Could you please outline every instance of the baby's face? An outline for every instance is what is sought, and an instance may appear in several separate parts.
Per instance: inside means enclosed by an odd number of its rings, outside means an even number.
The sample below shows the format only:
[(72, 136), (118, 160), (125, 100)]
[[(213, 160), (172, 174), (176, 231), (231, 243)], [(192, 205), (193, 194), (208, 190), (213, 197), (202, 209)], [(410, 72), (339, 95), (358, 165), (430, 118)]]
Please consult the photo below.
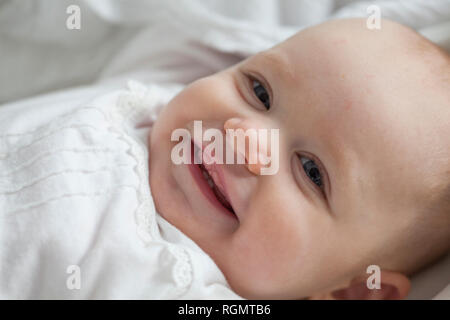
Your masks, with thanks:
[[(428, 183), (427, 167), (435, 165), (428, 155), (430, 151), (440, 147), (439, 142), (429, 137), (435, 119), (428, 119), (419, 105), (434, 108), (420, 93), (420, 86), (434, 87), (421, 70), (409, 72), (414, 59), (388, 39), (394, 36), (380, 31), (368, 31), (363, 23), (340, 27), (332, 24), (306, 30), (271, 49), (256, 55), (231, 68), (191, 84), (168, 104), (153, 128), (150, 140), (150, 183), (158, 212), (193, 240), (212, 257), (237, 293), (248, 298), (300, 298), (345, 284), (353, 275), (364, 273), (369, 265), (376, 264), (389, 269), (399, 268), (392, 256), (403, 246), (417, 220), (417, 206), (423, 186)], [(273, 175), (256, 175), (247, 164), (231, 164), (217, 165), (223, 192), (233, 209), (235, 216), (211, 201), (197, 177), (198, 165), (176, 165), (171, 160), (172, 149), (178, 142), (170, 141), (174, 129), (186, 128), (193, 134), (193, 122), (201, 119), (204, 131), (209, 128), (224, 130), (235, 118), (242, 120), (233, 127), (279, 129), (279, 171)]]

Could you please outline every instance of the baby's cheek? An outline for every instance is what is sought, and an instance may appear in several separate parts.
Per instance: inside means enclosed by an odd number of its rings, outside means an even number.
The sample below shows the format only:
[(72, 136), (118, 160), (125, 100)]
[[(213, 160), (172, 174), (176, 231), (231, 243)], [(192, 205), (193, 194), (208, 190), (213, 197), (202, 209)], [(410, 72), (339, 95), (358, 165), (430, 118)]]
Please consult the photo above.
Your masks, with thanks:
[(254, 242), (253, 247), (261, 257), (268, 257), (262, 260), (268, 268), (274, 268), (284, 270), (287, 266), (292, 264), (293, 259), (300, 254), (304, 249), (305, 238), (308, 234), (304, 231), (306, 222), (300, 211), (291, 204), (277, 200), (277, 196), (272, 195), (258, 201), (252, 202), (248, 213), (249, 219), (248, 224), (241, 226), (249, 242)]
[[(309, 289), (313, 284), (309, 279), (319, 279), (315, 272), (320, 261), (323, 236), (329, 228), (331, 219), (326, 218), (325, 212), (321, 212), (305, 198), (298, 194), (295, 190), (281, 188), (287, 183), (271, 183), (259, 188), (245, 213), (247, 220), (243, 221), (236, 235), (233, 251), (239, 258), (240, 264), (233, 265), (240, 277), (245, 278), (248, 286), (254, 286), (256, 292), (263, 292), (280, 295), (291, 293), (293, 297), (300, 288)], [(273, 185), (279, 186), (274, 193)]]
[[(260, 298), (271, 297), (285, 294), (290, 291), (293, 292), (297, 289), (292, 280), (297, 278), (301, 265), (297, 256), (301, 256), (302, 246), (296, 234), (295, 238), (290, 237), (291, 232), (285, 232), (287, 228), (281, 225), (277, 225), (273, 222), (267, 219), (265, 221), (261, 219), (261, 223), (247, 228), (243, 226), (243, 236), (239, 244), (236, 248), (234, 260), (232, 267), (239, 285), (243, 286), (247, 290), (259, 295), (255, 298)], [(280, 214), (280, 212), (271, 212), (272, 215)], [(287, 284), (292, 285), (290, 289)]]

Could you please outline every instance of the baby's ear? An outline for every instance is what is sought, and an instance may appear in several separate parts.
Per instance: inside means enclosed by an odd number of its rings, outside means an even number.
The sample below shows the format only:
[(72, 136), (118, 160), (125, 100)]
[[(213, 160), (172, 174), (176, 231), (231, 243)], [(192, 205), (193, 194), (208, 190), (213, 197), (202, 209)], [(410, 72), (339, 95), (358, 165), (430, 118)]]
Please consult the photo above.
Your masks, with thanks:
[(315, 299), (349, 300), (402, 300), (408, 295), (411, 286), (410, 281), (406, 276), (400, 273), (391, 271), (381, 270), (380, 289), (369, 289), (367, 283), (368, 275), (354, 278), (347, 287), (333, 291), (329, 293), (316, 296), (310, 298)]

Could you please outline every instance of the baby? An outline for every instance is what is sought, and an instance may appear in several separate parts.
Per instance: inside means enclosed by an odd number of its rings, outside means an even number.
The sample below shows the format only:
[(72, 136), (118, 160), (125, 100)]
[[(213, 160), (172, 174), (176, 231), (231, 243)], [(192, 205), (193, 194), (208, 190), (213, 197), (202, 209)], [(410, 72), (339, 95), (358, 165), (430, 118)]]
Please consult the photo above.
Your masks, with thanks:
[[(364, 20), (354, 19), (329, 22), (303, 31), (271, 49), (260, 53), (226, 70), (194, 82), (173, 99), (162, 111), (152, 130), (149, 141), (150, 157), (150, 183), (157, 210), (164, 218), (192, 239), (213, 258), (234, 291), (246, 298), (268, 299), (329, 298), (372, 299), (403, 299), (408, 294), (410, 283), (408, 277), (446, 253), (450, 247), (450, 60), (447, 54), (412, 30), (392, 22), (383, 21), (381, 30), (367, 30)], [(227, 164), (211, 166), (174, 164), (170, 154), (177, 142), (171, 140), (172, 132), (178, 128), (192, 129), (195, 120), (202, 120), (203, 128), (232, 129), (266, 128), (279, 130), (279, 171), (273, 175), (262, 175), (249, 164)], [(381, 268), (381, 289), (369, 290), (366, 284), (370, 264)], [(214, 181), (211, 187), (222, 208), (217, 205), (205, 189), (206, 178)], [(204, 181), (198, 178), (198, 172), (207, 170)]]
[[(144, 120), (150, 109), (157, 108), (152, 90), (135, 83), (129, 91), (112, 92), (92, 100), (92, 91), (71, 91), (0, 107), (0, 298), (107, 298), (170, 299), (174, 298), (327, 299), (403, 299), (410, 289), (409, 277), (450, 250), (450, 58), (446, 53), (406, 27), (383, 20), (381, 30), (368, 30), (363, 19), (332, 21), (303, 31), (284, 42), (223, 71), (197, 81), (165, 100), (155, 123)], [(261, 174), (267, 163), (249, 160), (265, 146), (248, 135), (249, 148), (242, 151), (244, 163), (179, 163), (172, 158), (179, 141), (172, 136), (180, 128), (195, 136), (196, 121), (201, 121), (203, 129), (224, 133), (230, 130), (278, 129), (277, 148), (271, 148), (270, 161), (277, 161), (275, 174)], [(380, 267), (380, 289), (368, 289), (367, 280), (374, 265)], [(209, 144), (195, 139), (189, 142), (191, 160), (200, 151), (207, 151)], [(255, 150), (250, 148), (252, 141), (260, 145)]]

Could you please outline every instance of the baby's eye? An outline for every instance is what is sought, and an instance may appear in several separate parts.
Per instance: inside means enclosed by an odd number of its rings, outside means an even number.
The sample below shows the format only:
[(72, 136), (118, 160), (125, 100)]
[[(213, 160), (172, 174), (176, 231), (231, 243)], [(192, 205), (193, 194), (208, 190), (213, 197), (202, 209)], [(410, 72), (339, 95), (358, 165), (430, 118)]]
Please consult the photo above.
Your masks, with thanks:
[(304, 156), (300, 156), (300, 159), (304, 170), (306, 174), (318, 187), (322, 188), (323, 184), (322, 179), (319, 168), (318, 167), (314, 161)]
[(254, 80), (253, 78), (252, 82), (253, 90), (256, 96), (263, 104), (267, 111), (268, 110), (269, 110), (271, 106), (270, 105), (270, 97), (265, 87), (257, 80)]

